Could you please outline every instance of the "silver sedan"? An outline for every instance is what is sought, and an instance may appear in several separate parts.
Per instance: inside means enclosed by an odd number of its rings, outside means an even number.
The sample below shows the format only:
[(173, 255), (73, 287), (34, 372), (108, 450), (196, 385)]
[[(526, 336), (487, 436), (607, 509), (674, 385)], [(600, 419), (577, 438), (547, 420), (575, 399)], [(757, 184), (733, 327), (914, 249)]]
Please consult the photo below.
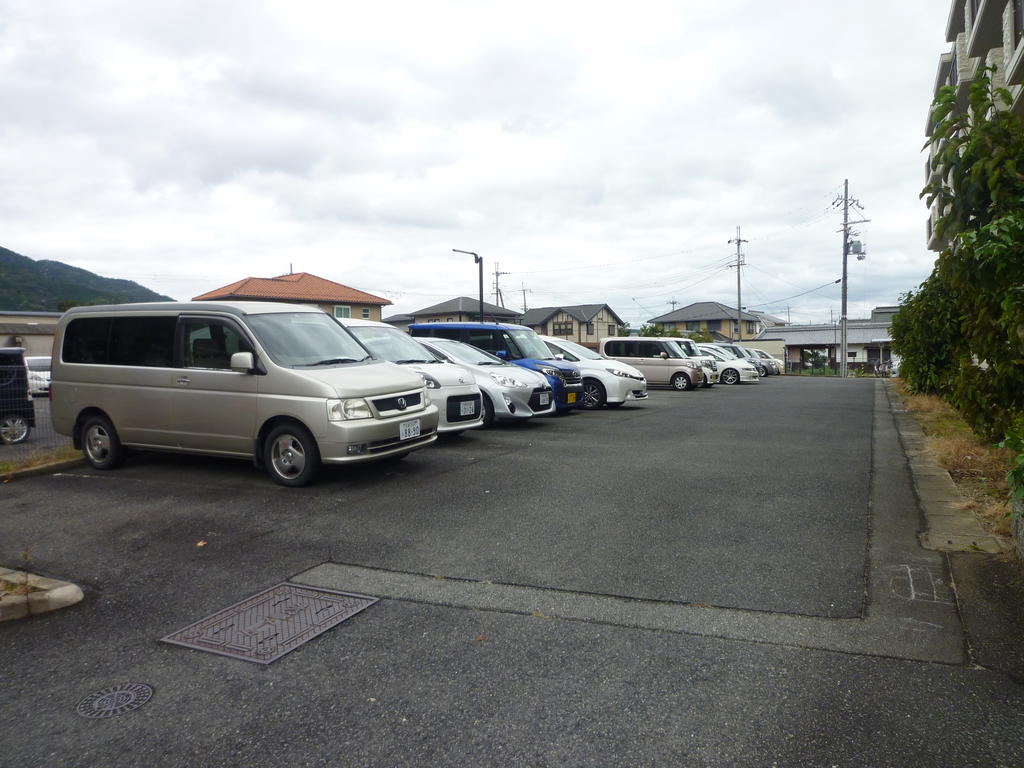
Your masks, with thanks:
[(447, 339), (430, 337), (417, 337), (416, 341), (431, 350), (443, 360), (459, 365), (474, 376), (474, 381), (483, 393), (484, 426), (488, 426), (496, 420), (519, 420), (554, 413), (555, 409), (554, 396), (550, 385), (543, 375), (516, 365), (510, 364), (487, 352), (461, 342)]

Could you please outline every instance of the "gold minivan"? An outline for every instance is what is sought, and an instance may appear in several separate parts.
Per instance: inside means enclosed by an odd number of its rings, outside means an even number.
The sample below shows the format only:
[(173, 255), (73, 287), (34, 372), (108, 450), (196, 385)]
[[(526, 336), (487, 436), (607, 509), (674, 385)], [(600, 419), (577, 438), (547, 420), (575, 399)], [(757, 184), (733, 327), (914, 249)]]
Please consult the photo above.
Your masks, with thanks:
[(290, 487), (311, 483), (322, 463), (335, 464), (401, 457), (436, 440), (438, 415), (420, 374), (371, 357), (349, 332), (316, 307), (267, 302), (171, 302), (72, 308), (60, 318), (55, 337), (51, 381), (51, 405), (55, 430), (70, 437), (95, 469), (111, 469), (122, 463), (126, 447), (251, 459), (277, 483)]
[(629, 364), (644, 374), (649, 385), (668, 385), (677, 390), (684, 391), (701, 386), (704, 382), (704, 377), (699, 360), (685, 357), (672, 338), (646, 337), (613, 337), (601, 339), (599, 351), (603, 356)]

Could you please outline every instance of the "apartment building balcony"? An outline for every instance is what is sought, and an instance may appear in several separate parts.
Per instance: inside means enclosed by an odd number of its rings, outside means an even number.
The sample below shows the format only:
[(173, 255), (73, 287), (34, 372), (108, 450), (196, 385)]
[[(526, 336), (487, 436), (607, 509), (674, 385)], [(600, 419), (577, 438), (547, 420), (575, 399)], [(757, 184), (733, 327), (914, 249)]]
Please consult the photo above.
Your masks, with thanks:
[(1007, 4), (1007, 0), (968, 0), (971, 16), (971, 26), (967, 46), (967, 53), (969, 57), (984, 59), (993, 48), (1002, 48), (1004, 43), (1003, 34), (1003, 14)]

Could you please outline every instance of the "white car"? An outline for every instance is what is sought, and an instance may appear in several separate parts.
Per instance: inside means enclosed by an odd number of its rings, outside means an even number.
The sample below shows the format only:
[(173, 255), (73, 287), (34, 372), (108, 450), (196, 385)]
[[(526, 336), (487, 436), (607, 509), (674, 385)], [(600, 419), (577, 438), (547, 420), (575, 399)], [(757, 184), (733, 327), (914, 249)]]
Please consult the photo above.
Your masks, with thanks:
[(625, 363), (607, 358), (577, 343), (556, 337), (542, 336), (540, 337), (555, 356), (576, 364), (582, 373), (583, 381), (582, 408), (587, 409), (595, 409), (605, 405), (616, 407), (629, 400), (642, 400), (648, 397), (646, 377), (637, 369)]
[(25, 363), (27, 368), (29, 387), (33, 396), (40, 396), (44, 397), (49, 396), (51, 375), (51, 356), (25, 356)]
[(416, 340), (393, 326), (376, 321), (348, 318), (334, 318), (337, 322), (348, 330), (374, 358), (391, 362), (417, 371), (424, 378), (431, 400), (438, 406), (439, 418), (437, 430), (439, 434), (458, 432), (483, 425), (482, 393), (472, 378), (461, 366), (443, 362)]
[(552, 388), (544, 375), (505, 361), (483, 350), (455, 340), (437, 337), (418, 337), (417, 341), (445, 361), (461, 366), (473, 376), (483, 395), (483, 426), (489, 426), (496, 420), (524, 420), (535, 416), (555, 413), (555, 402)]
[(737, 384), (745, 382), (759, 383), (760, 376), (755, 366), (743, 359), (738, 358), (726, 350), (713, 345), (703, 344), (697, 344), (700, 351), (715, 358), (719, 369), (719, 381), (723, 384)]

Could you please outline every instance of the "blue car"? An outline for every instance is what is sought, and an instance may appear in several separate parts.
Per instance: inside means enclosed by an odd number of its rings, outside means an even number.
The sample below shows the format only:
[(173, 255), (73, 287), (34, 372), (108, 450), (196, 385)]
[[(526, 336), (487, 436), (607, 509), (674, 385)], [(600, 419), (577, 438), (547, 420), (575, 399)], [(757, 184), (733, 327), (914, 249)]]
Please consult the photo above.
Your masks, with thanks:
[(577, 407), (582, 407), (582, 376), (577, 366), (562, 360), (557, 360), (535, 331), (528, 327), (516, 324), (498, 323), (458, 322), (454, 323), (422, 323), (409, 325), (409, 333), (414, 336), (454, 339), (487, 351), (503, 359), (544, 375), (551, 385), (554, 394), (556, 410), (562, 412)]

